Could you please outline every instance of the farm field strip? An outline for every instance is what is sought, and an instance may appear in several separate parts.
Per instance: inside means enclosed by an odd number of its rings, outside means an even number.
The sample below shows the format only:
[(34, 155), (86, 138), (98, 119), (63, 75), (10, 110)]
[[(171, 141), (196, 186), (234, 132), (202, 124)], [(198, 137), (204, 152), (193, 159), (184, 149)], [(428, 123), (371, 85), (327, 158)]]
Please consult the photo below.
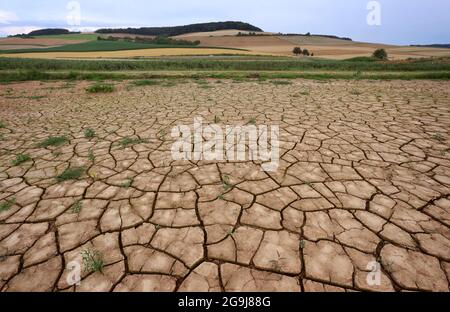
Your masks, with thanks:
[[(212, 48), (154, 48), (150, 49), (138, 49), (132, 50), (110, 51), (80, 52), (47, 52), (25, 53), (15, 53), (14, 58), (27, 58), (50, 59), (94, 59), (98, 58), (115, 59), (125, 58), (142, 57), (178, 56), (186, 56), (193, 55), (191, 56), (204, 55), (271, 55), (269, 54), (252, 52), (248, 51), (228, 49)], [(5, 54), (0, 54), (0, 57), (9, 56)]]

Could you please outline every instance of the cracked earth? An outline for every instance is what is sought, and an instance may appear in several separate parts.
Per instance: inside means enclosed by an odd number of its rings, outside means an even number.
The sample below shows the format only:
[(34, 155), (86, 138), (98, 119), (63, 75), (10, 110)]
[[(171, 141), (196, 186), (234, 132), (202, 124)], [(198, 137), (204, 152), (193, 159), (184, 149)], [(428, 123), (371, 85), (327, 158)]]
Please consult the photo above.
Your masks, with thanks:
[[(125, 82), (115, 82), (117, 90), (109, 94), (89, 94), (85, 92), (88, 82), (30, 82), (0, 86), (0, 275), (0, 291), (397, 291), (449, 291), (450, 265), (450, 90), (448, 82), (416, 81), (337, 81), (323, 82), (293, 80), (291, 85), (277, 85), (270, 82), (240, 82), (209, 80), (207, 85), (189, 81), (175, 85), (131, 87)], [(225, 125), (243, 125), (254, 119), (257, 125), (280, 125), (280, 164), (277, 172), (262, 172), (258, 161), (229, 162), (175, 161), (171, 158), (171, 128), (180, 124), (192, 125), (194, 117), (202, 117), (204, 122)], [(82, 265), (80, 285), (72, 286), (68, 281), (73, 261)], [(380, 285), (369, 285), (367, 278), (373, 262), (380, 263)], [(85, 251), (93, 252), (101, 263), (99, 270), (87, 268), (82, 256)], [(80, 178), (62, 181), (55, 178), (68, 168), (83, 168)], [(67, 140), (58, 146), (38, 147), (49, 136), (65, 136)], [(28, 154), (30, 159), (14, 166), (18, 154)], [(85, 138), (84, 132), (88, 127), (95, 131), (93, 138)]]

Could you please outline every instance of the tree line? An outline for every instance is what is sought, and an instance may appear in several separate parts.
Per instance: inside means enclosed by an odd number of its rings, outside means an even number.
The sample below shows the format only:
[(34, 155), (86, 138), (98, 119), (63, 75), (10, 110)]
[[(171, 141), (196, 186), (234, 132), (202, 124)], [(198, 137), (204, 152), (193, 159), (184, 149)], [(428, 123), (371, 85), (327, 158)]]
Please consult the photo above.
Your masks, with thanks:
[(98, 33), (103, 34), (114, 33), (122, 33), (139, 35), (158, 36), (175, 36), (185, 34), (187, 33), (204, 32), (233, 29), (247, 31), (261, 32), (263, 30), (248, 23), (229, 21), (227, 22), (221, 22), (203, 23), (186, 25), (182, 26), (166, 27), (152, 27), (130, 28), (106, 29), (100, 29), (95, 32)]

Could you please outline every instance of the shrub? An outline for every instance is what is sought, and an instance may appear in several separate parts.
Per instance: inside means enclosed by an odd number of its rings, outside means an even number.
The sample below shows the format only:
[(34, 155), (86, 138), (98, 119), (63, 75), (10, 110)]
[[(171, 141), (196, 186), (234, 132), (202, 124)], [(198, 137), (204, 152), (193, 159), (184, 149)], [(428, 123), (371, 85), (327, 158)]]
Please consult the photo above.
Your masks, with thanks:
[(389, 57), (388, 56), (387, 52), (383, 49), (379, 49), (375, 50), (372, 56), (377, 59), (381, 60), (385, 60)]
[(297, 55), (301, 55), (302, 53), (302, 49), (299, 47), (295, 47), (293, 50), (293, 54)]
[(306, 49), (304, 49), (302, 53), (304, 56), (310, 56), (310, 54), (308, 50)]

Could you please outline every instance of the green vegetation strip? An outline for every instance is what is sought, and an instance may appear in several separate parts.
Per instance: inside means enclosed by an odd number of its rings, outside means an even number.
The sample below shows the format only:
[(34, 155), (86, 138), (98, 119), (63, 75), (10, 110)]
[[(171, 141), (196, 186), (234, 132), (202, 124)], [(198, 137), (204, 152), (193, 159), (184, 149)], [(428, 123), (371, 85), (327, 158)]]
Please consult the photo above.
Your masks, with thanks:
[[(173, 79), (182, 78), (203, 79), (207, 78), (224, 79), (295, 79), (299, 78), (320, 80), (333, 79), (342, 79), (359, 80), (363, 79), (380, 80), (396, 80), (431, 79), (450, 80), (450, 71), (387, 72), (365, 72), (339, 71), (305, 71), (293, 72), (287, 71), (259, 72), (237, 71), (206, 71), (198, 72), (194, 71), (162, 72), (144, 72), (140, 71), (130, 72), (68, 72), (56, 71), (52, 72), (30, 71), (0, 71), (0, 83), (7, 83), (21, 81), (31, 81), (36, 80), (40, 81), (55, 80), (116, 80), (128, 79), (132, 80), (139, 79)], [(88, 88), (88, 92), (110, 92), (114, 91), (113, 87), (107, 86), (103, 84), (98, 84)]]
[[(372, 58), (357, 58), (343, 61), (308, 58), (299, 59), (270, 57), (250, 57), (210, 58), (206, 57), (174, 58), (154, 58), (142, 60), (131, 59), (117, 60), (64, 60), (8, 58), (0, 57), (0, 70), (28, 70), (51, 71), (59, 70), (72, 71), (175, 71), (183, 70), (216, 71), (305, 71), (311, 70), (336, 71), (382, 71), (450, 71), (450, 58), (435, 58), (400, 61), (378, 61)], [(127, 42), (120, 42), (124, 44), (130, 44)]]

